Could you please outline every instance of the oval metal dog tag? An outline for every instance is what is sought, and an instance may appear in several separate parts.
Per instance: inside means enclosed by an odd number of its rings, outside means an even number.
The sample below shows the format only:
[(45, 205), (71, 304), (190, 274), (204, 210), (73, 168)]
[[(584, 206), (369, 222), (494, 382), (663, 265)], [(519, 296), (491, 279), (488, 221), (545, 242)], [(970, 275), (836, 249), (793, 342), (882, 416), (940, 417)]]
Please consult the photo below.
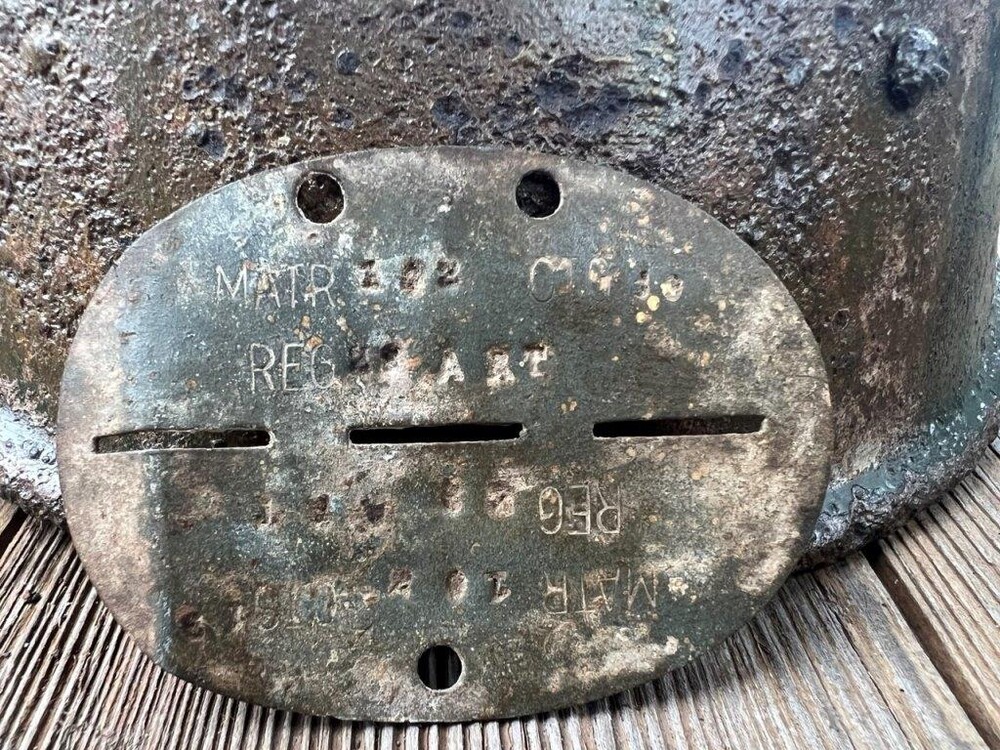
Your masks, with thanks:
[(247, 178), (203, 197), (143, 234), (108, 275), (85, 313), (66, 365), (59, 418), (59, 467), (71, 532), (87, 570), (119, 622), (159, 664), (190, 681), (250, 701), (317, 714), (379, 720), (453, 721), (517, 715), (582, 702), (639, 683), (691, 659), (748, 620), (789, 573), (816, 518), (826, 484), (831, 425), (826, 377), (817, 346), (792, 298), (754, 252), (706, 214), (671, 194), (609, 169), (524, 153), (434, 149), (373, 151), (322, 159)]

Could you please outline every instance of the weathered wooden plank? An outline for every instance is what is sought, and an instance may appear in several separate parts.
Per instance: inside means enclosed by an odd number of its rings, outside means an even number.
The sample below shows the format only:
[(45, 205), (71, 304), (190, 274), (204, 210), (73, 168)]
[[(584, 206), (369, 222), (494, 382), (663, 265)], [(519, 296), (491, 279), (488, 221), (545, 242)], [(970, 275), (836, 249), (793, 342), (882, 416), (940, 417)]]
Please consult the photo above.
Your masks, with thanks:
[[(968, 745), (979, 745), (982, 739), (968, 731), (969, 722), (939, 673), (931, 664), (921, 645), (914, 639), (901, 613), (887, 597), (883, 589), (860, 584), (861, 576), (839, 575), (830, 568), (815, 573), (820, 585), (816, 593), (832, 605), (825, 611), (838, 619), (840, 629), (825, 627), (827, 633), (842, 632), (846, 640), (837, 644), (837, 651), (850, 648), (863, 663), (877, 690), (890, 707), (892, 717), (907, 738), (921, 737), (937, 748), (951, 746), (960, 740)], [(860, 567), (864, 565), (859, 556), (846, 564)]]
[(973, 473), (940, 504), (927, 508), (896, 534), (880, 542), (872, 561), (882, 580), (956, 696), (991, 747), (1000, 747), (1000, 455), (1000, 442), (995, 442)]
[(0, 747), (272, 748), (405, 749), (503, 748), (605, 750), (612, 748), (831, 747), (983, 747), (981, 739), (917, 643), (863, 558), (791, 580), (773, 603), (712, 654), (660, 680), (588, 706), (517, 720), (460, 726), (378, 726), (307, 717), (249, 706), (194, 688), (162, 672), (138, 652), (97, 599), (64, 535), (33, 520), (18, 527), (0, 557), (0, 612), (0, 722)]

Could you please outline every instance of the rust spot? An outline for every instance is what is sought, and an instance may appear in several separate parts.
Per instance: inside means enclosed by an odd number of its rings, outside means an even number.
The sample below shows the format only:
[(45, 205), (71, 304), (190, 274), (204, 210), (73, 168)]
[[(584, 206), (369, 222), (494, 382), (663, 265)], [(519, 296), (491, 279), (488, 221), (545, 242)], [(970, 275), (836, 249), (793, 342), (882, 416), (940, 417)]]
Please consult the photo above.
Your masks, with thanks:
[(447, 287), (460, 283), (460, 264), (458, 260), (452, 259), (442, 259), (437, 262), (437, 284), (441, 287)]
[(399, 354), (400, 346), (398, 342), (391, 340), (382, 345), (379, 351), (379, 355), (382, 360), (386, 362), (392, 361)]
[(322, 522), (328, 519), (330, 498), (328, 494), (320, 494), (312, 499), (310, 516), (312, 521), (317, 523)]
[(383, 520), (386, 514), (386, 504), (381, 502), (377, 503), (372, 502), (370, 499), (366, 498), (362, 503), (365, 515), (369, 522), (373, 524), (377, 524)]
[(390, 571), (387, 593), (391, 595), (396, 595), (408, 598), (410, 597), (412, 581), (412, 571), (407, 568), (400, 568)]
[(374, 259), (366, 259), (359, 262), (359, 267), (362, 273), (361, 286), (370, 289), (375, 289), (379, 287), (380, 283), (376, 267), (376, 263)]
[(174, 620), (178, 628), (184, 632), (190, 637), (195, 638), (200, 638), (204, 636), (205, 630), (205, 626), (204, 621), (197, 609), (192, 605), (188, 603), (182, 603), (176, 609), (174, 613)]
[(418, 258), (410, 257), (404, 263), (401, 271), (400, 282), (400, 287), (403, 292), (412, 293), (416, 290), (423, 273), (424, 265), (423, 261)]

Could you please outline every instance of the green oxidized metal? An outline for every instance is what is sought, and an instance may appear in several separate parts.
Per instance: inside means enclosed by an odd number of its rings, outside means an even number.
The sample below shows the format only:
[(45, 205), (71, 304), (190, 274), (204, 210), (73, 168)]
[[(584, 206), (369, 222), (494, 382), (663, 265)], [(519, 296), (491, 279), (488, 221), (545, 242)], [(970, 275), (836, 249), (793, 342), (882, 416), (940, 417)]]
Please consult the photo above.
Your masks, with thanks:
[(188, 205), (140, 237), (108, 274), (83, 316), (65, 368), (59, 413), (58, 458), (70, 531), (92, 580), (120, 623), (160, 665), (199, 684), (252, 701), (318, 714), (381, 720), (456, 721), (522, 714), (578, 703), (648, 680), (710, 647), (747, 620), (770, 597), (801, 556), (822, 504), (833, 436), (829, 394), (820, 351), (793, 298), (751, 248), (692, 204), (618, 171), (567, 160), (508, 151), (441, 148), (369, 151), (307, 162), (235, 182)]

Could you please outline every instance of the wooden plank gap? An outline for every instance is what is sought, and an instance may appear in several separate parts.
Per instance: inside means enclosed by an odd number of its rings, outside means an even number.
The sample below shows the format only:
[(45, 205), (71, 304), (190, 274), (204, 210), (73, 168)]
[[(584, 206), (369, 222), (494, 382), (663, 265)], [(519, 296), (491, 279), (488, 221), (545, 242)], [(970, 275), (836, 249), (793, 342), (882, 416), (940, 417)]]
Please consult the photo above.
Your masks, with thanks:
[(898, 572), (900, 565), (891, 561), (892, 554), (882, 543), (876, 542), (863, 551), (873, 569), (921, 645), (934, 667), (965, 711), (971, 722), (990, 748), (1000, 747), (1000, 735), (994, 727), (995, 717), (983, 715), (983, 706), (977, 697), (975, 687), (970, 684), (964, 671), (952, 656), (950, 648), (909, 585), (903, 582)]
[(15, 506), (8, 504), (0, 508), (0, 556), (4, 552), (11, 543), (24, 523), (27, 517), (23, 511)]

